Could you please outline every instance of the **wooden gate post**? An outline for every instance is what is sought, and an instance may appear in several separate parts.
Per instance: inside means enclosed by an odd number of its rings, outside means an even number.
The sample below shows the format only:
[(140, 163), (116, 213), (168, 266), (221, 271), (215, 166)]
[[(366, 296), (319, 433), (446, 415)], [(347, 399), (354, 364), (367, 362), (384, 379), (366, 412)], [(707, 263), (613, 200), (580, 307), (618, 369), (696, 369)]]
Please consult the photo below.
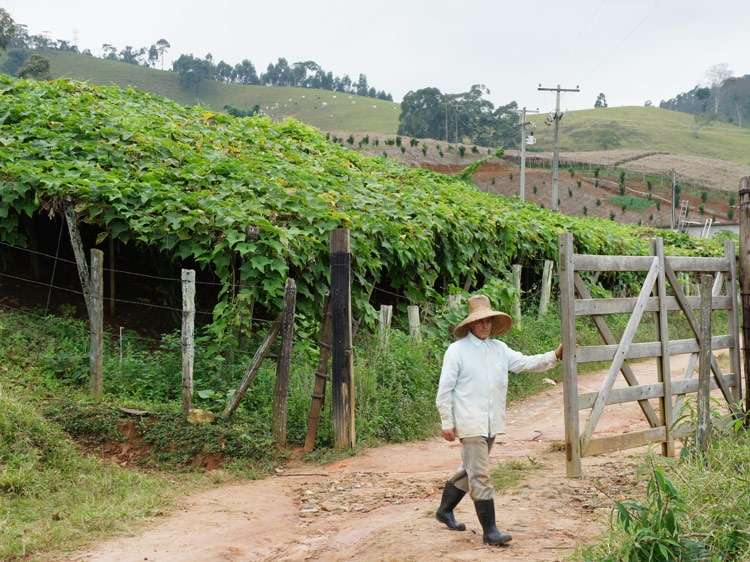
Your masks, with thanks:
[(286, 445), (286, 433), (291, 355), (293, 339), (293, 331), (296, 301), (296, 285), (294, 279), (289, 278), (285, 284), (284, 305), (282, 316), (281, 337), (281, 344), (277, 366), (272, 425), (272, 436), (275, 442), (282, 447)]
[(91, 266), (89, 296), (90, 310), (90, 394), (95, 400), (101, 400), (103, 393), (103, 275), (103, 252), (97, 249), (90, 249)]
[(739, 319), (738, 311), (737, 278), (737, 256), (734, 242), (730, 241), (725, 241), (724, 246), (724, 256), (729, 262), (730, 266), (728, 274), (726, 276), (726, 294), (731, 300), (731, 307), (728, 313), (728, 328), (733, 337), (732, 345), (730, 348), (730, 370), (735, 374), (736, 380), (736, 385), (734, 388), (733, 397), (738, 410), (742, 411), (741, 407), (742, 397), (742, 371), (740, 355), (740, 341), (738, 321)]
[(551, 260), (545, 260), (543, 270), (540, 303), (538, 313), (538, 318), (540, 319), (547, 314), (550, 300), (551, 284), (553, 261)]
[(355, 447), (354, 388), (351, 311), (350, 250), (350, 238), (348, 229), (335, 229), (330, 232), (331, 299), (332, 323), (332, 402), (335, 448), (338, 452)]
[(566, 472), (568, 477), (581, 477), (581, 451), (578, 400), (575, 314), (574, 303), (573, 238), (572, 233), (564, 232), (558, 235), (559, 249), (559, 258), (558, 262), (559, 272), (563, 353), (565, 438), (566, 442)]
[(739, 240), (740, 250), (739, 254), (741, 298), (742, 302), (742, 326), (744, 357), (745, 397), (745, 409), (746, 425), (750, 425), (750, 387), (750, 177), (743, 177), (740, 182), (740, 233)]
[(181, 349), (182, 355), (182, 410), (184, 415), (188, 414), (192, 404), (193, 389), (194, 345), (195, 294), (195, 271), (183, 269), (181, 273), (183, 310), (182, 311)]
[(701, 289), (700, 300), (701, 304), (700, 315), (700, 332), (701, 336), (699, 358), (699, 381), (697, 397), (696, 443), (698, 451), (703, 455), (707, 454), (711, 429), (710, 408), (710, 378), (711, 368), (712, 304), (712, 294), (713, 276), (705, 273), (701, 278)]

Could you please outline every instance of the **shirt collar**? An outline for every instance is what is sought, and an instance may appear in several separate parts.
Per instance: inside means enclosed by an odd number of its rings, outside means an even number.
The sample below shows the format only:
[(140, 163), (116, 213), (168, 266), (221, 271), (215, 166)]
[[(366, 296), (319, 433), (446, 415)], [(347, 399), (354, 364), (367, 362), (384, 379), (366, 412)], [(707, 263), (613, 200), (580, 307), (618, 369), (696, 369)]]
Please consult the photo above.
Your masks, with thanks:
[(489, 340), (489, 338), (482, 340), (478, 338), (470, 331), (469, 332), (466, 337), (468, 338), (469, 342), (471, 342), (475, 347), (479, 347), (483, 345), (487, 345)]

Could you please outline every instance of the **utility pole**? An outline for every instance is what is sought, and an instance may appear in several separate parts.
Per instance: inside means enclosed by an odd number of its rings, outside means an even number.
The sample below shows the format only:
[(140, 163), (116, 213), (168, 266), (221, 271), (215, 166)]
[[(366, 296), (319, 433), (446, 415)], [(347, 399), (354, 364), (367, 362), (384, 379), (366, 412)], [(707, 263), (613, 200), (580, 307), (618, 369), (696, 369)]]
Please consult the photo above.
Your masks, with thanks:
[[(520, 186), (520, 200), (525, 201), (525, 165), (526, 151), (525, 147), (526, 143), (526, 125), (532, 125), (532, 122), (526, 121), (526, 116), (527, 110), (524, 106), (522, 110), (521, 122), (517, 124), (520, 128), (521, 134), (521, 163)], [(538, 110), (528, 110), (529, 113), (538, 113)]]
[(554, 88), (543, 88), (539, 83), (538, 91), (556, 91), (556, 107), (554, 116), (555, 126), (555, 138), (553, 162), (553, 189), (551, 210), (558, 211), (558, 178), (559, 156), (559, 123), (562, 117), (560, 110), (560, 92), (579, 92), (578, 86), (574, 89), (569, 89), (561, 88), (559, 84)]

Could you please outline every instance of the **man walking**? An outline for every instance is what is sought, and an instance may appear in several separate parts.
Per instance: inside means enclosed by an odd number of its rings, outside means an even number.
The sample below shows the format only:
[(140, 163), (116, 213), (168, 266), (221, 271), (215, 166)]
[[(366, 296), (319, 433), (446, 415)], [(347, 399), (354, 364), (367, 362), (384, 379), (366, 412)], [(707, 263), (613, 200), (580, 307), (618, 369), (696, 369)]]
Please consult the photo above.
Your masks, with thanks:
[(436, 518), (451, 529), (462, 531), (467, 527), (455, 519), (453, 511), (467, 491), (474, 502), (477, 515), (483, 529), (483, 542), (492, 545), (500, 545), (513, 540), (511, 536), (498, 530), (495, 519), (494, 490), (490, 480), (489, 454), (497, 434), (505, 433), (505, 418), (508, 372), (543, 371), (552, 367), (562, 356), (562, 344), (554, 351), (532, 356), (526, 356), (509, 348), (505, 343), (489, 337), (497, 337), (507, 332), (511, 326), (511, 319), (507, 314), (492, 310), (489, 297), (477, 294), (468, 300), (468, 315), (453, 331), (457, 340), (449, 346), (445, 353), (436, 401), (441, 418), (443, 437), (448, 441), (460, 440), (462, 461), (457, 471), (446, 484)]

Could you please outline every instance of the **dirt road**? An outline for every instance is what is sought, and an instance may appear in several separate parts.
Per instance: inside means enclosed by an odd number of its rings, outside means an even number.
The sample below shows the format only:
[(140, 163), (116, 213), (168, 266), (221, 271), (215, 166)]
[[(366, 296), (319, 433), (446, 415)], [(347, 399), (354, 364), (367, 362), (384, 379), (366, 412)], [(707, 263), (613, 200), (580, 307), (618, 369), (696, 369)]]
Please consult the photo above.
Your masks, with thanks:
[[(580, 479), (566, 479), (563, 452), (558, 448), (564, 434), (561, 383), (540, 394), (511, 405), (508, 411), (508, 434), (499, 437), (490, 457), (495, 463), (515, 459), (529, 463), (529, 457), (542, 466), (527, 472), (519, 484), (495, 496), (498, 525), (515, 539), (507, 547), (485, 547), (471, 501), (466, 497), (456, 510), (457, 518), (467, 524), (466, 532), (451, 531), (433, 519), (444, 481), (460, 463), (460, 446), (438, 438), (368, 450), (359, 456), (323, 466), (295, 461), (276, 476), (260, 481), (234, 484), (188, 496), (172, 514), (155, 522), (139, 535), (112, 539), (69, 557), (67, 562), (153, 562), (282, 560), (365, 561), (479, 560), (550, 561), (563, 560), (572, 553), (577, 541), (596, 535), (601, 517), (608, 515), (612, 497), (619, 499), (632, 483), (643, 448), (583, 459), (584, 476)], [(631, 404), (608, 407), (598, 425), (597, 436), (648, 427), (638, 407)], [(657, 374), (654, 361), (631, 365), (641, 383), (654, 382)], [(599, 390), (603, 373), (580, 377), (579, 391)], [(681, 373), (687, 357), (672, 357), (673, 378)]]

